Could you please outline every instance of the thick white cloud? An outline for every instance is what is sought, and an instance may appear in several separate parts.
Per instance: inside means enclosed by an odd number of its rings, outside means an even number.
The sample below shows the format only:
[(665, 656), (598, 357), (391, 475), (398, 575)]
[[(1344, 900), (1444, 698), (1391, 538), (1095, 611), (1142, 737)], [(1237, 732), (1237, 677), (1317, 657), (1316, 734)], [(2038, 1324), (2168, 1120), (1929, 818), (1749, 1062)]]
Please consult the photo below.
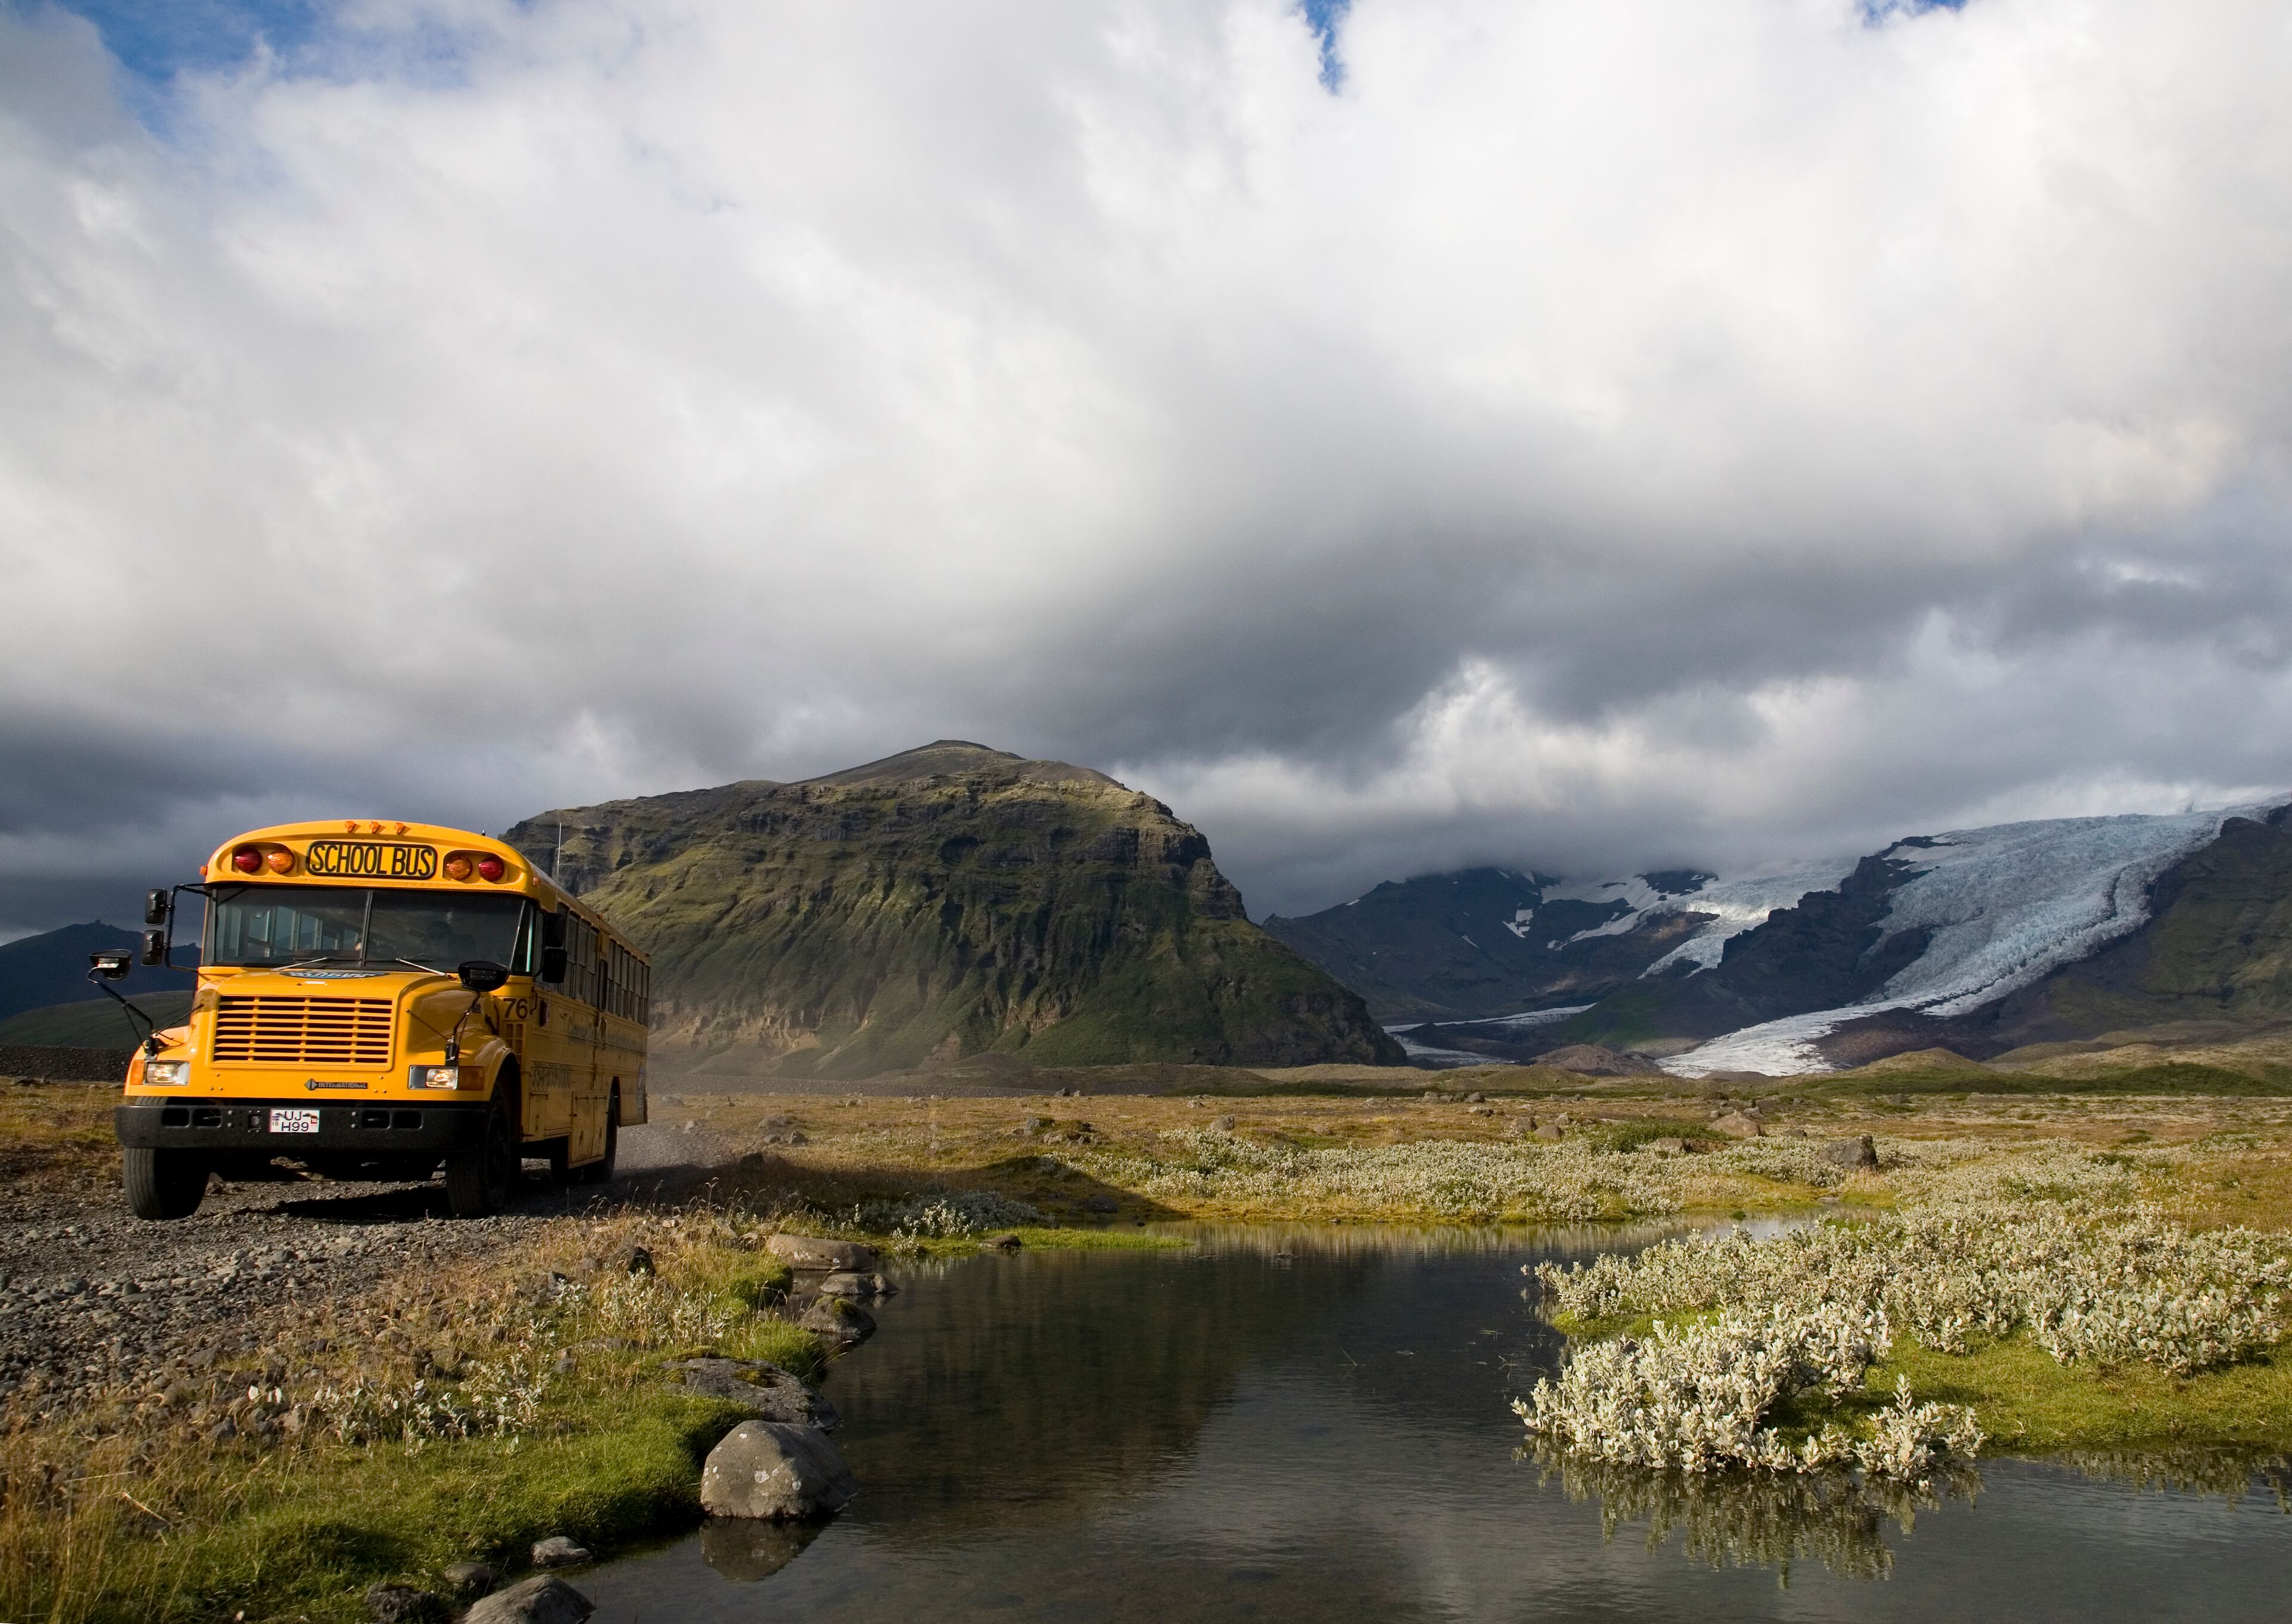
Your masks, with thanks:
[(831, 768), (946, 733), (1110, 766), (1196, 818), (1260, 909), (1331, 901), (1376, 877), (1471, 858), (1580, 869), (1870, 848), (1909, 829), (2030, 812), (2164, 806), (2292, 781), (2285, 552), (2292, 498), (2292, 30), (2280, 8), (2239, 0), (1987, 0), (1871, 24), (1854, 0), (1356, 0), (1332, 94), (1304, 20), (1279, 2), (822, 5), (720, 0), (367, 0), (303, 53), (136, 93), (73, 18), (0, 8), (0, 928), (50, 924), (83, 849), (91, 889), (192, 828), (222, 836), (252, 807), (437, 814), (495, 827), (542, 804)]

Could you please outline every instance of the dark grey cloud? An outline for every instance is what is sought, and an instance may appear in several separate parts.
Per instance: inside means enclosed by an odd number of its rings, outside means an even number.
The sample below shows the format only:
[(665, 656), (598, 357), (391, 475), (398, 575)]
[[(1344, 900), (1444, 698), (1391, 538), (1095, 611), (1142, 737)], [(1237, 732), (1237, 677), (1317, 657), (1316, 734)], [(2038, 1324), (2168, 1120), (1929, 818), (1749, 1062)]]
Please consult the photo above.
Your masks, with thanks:
[(265, 56), (126, 89), (93, 28), (52, 11), (0, 7), (0, 932), (107, 909), (241, 827), (315, 812), (501, 824), (541, 806), (755, 776), (803, 777), (950, 733), (1108, 767), (1201, 823), (1257, 909), (1300, 910), (1394, 875), (1479, 860), (1558, 870), (1733, 865), (1876, 848), (1906, 831), (2029, 814), (2169, 807), (2292, 783), (2285, 563), (2292, 507), (2288, 36), (2259, 4), (1974, 3), (1957, 11), (1736, 1), (1606, 5), (1357, 0), (1333, 89), (1312, 28), (1288, 0), (1189, 0), (1149, 10), (1020, 0), (998, 9), (375, 0)]

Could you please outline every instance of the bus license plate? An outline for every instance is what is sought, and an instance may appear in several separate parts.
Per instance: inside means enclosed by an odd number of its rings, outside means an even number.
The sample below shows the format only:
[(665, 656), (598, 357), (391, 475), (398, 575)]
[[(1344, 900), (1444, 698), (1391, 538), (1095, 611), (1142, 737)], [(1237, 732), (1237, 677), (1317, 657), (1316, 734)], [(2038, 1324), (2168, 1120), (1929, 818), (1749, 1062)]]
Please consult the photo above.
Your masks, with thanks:
[(274, 1134), (317, 1134), (319, 1130), (319, 1112), (314, 1109), (274, 1109), (270, 1111), (270, 1131)]

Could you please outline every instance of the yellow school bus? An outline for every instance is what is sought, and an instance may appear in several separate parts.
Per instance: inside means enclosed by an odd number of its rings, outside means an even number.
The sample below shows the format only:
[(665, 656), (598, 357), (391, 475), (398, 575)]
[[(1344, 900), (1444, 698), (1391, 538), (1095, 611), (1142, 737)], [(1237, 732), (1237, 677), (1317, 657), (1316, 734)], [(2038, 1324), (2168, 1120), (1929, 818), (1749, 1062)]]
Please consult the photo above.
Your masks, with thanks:
[[(130, 1205), (141, 1218), (181, 1218), (198, 1209), (211, 1172), (251, 1171), (283, 1157), (332, 1177), (427, 1179), (442, 1165), (452, 1211), (468, 1217), (502, 1210), (521, 1188), (524, 1159), (546, 1159), (555, 1177), (602, 1184), (612, 1176), (619, 1127), (644, 1122), (650, 961), (510, 845), (468, 831), (396, 821), (343, 820), (260, 828), (218, 847), (195, 883), (149, 893), (143, 962), (169, 963), (177, 919), (191, 896), (205, 912), (189, 1023), (152, 1034), (131, 1061), (116, 1121)], [(127, 971), (124, 953), (91, 974), (116, 978)]]

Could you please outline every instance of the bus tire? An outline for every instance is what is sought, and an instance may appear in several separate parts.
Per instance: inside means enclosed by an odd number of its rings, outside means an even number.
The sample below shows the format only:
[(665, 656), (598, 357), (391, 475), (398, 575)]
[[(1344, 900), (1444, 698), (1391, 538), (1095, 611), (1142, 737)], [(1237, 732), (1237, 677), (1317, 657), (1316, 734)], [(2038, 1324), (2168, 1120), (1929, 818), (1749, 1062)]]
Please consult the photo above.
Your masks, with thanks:
[(608, 1184), (613, 1177), (617, 1160), (620, 1096), (618, 1085), (615, 1084), (609, 1097), (604, 1150), (600, 1159), (577, 1169), (576, 1176), (580, 1183), (589, 1184)]
[(513, 1085), (505, 1082), (499, 1087), (480, 1133), (449, 1154), (446, 1163), (446, 1182), (449, 1205), (455, 1216), (464, 1218), (485, 1217), (504, 1211), (512, 1204), (522, 1176), (515, 1112), (517, 1098)]
[(210, 1169), (205, 1159), (186, 1150), (127, 1147), (124, 1149), (124, 1180), (130, 1208), (137, 1217), (149, 1220), (171, 1220), (191, 1216), (202, 1204)]

